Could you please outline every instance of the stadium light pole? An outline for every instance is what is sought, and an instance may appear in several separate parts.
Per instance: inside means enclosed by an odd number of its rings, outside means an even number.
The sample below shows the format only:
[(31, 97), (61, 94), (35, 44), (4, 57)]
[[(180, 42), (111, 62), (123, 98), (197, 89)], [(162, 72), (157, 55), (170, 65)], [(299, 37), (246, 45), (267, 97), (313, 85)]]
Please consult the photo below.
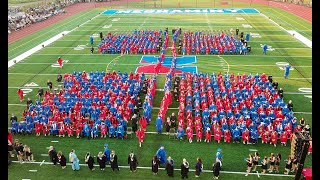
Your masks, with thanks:
[(197, 7), (197, 0), (196, 1), (196, 9)]

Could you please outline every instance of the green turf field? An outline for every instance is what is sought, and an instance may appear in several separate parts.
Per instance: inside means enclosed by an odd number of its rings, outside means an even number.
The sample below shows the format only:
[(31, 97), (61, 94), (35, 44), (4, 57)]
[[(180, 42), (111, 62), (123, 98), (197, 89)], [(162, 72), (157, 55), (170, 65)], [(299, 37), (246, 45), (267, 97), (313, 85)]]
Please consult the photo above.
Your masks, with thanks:
[[(260, 73), (272, 74), (274, 78), (284, 90), (284, 99), (287, 103), (291, 99), (294, 105), (295, 116), (299, 119), (303, 116), (312, 128), (312, 106), (311, 99), (304, 96), (313, 94), (300, 92), (298, 88), (312, 88), (312, 49), (307, 47), (266, 18), (260, 14), (214, 15), (195, 14), (173, 15), (97, 15), (110, 7), (105, 7), (82, 12), (58, 23), (50, 26), (9, 45), (8, 54), (8, 60), (12, 59), (35, 46), (63, 31), (74, 29), (78, 25), (82, 25), (53, 43), (8, 69), (8, 124), (11, 113), (15, 113), (19, 118), (26, 105), (26, 101), (20, 102), (16, 92), (18, 87), (22, 87), (29, 83), (33, 82), (42, 87), (46, 87), (46, 82), (49, 78), (53, 82), (53, 86), (57, 87), (56, 77), (58, 73), (70, 73), (74, 71), (102, 71), (111, 70), (126, 72), (135, 71), (139, 64), (142, 55), (102, 55), (97, 52), (90, 54), (89, 44), (82, 50), (73, 50), (79, 45), (85, 45), (89, 43), (89, 35), (101, 32), (105, 33), (110, 32), (118, 34), (123, 33), (131, 33), (135, 29), (169, 29), (181, 27), (183, 31), (187, 30), (218, 31), (240, 28), (240, 31), (258, 33), (262, 38), (250, 38), (251, 51), (249, 55), (222, 55), (223, 63), (215, 55), (197, 56), (198, 72), (219, 73), (225, 70), (229, 72), (252, 74)], [(166, 147), (167, 156), (172, 156), (176, 164), (175, 168), (179, 168), (183, 158), (187, 158), (193, 170), (198, 156), (204, 160), (204, 169), (210, 171), (214, 156), (218, 147), (223, 149), (223, 171), (219, 179), (258, 179), (257, 175), (231, 174), (233, 172), (245, 172), (246, 165), (243, 159), (250, 153), (249, 149), (257, 149), (261, 156), (269, 156), (271, 152), (282, 154), (283, 159), (287, 158), (291, 146), (283, 147), (279, 144), (275, 147), (261, 143), (257, 145), (229, 144), (212, 142), (208, 144), (194, 142), (190, 145), (186, 140), (180, 141), (169, 139), (167, 135), (146, 134), (146, 138), (141, 148), (138, 147), (138, 142), (136, 137), (123, 140), (118, 140), (109, 138), (92, 140), (71, 138), (24, 136), (16, 135), (12, 138), (21, 140), (25, 144), (30, 145), (37, 162), (44, 160), (48, 162), (50, 158), (40, 155), (48, 153), (46, 147), (53, 145), (67, 156), (72, 148), (76, 149), (81, 164), (84, 164), (84, 157), (87, 150), (96, 156), (99, 151), (103, 151), (103, 144), (108, 143), (110, 148), (115, 150), (118, 155), (120, 166), (126, 166), (127, 156), (132, 148), (137, 155), (140, 167), (150, 167), (151, 158), (162, 143)], [(88, 167), (82, 166), (80, 172), (72, 172), (70, 164), (64, 171), (59, 166), (32, 164), (23, 164), (13, 163), (8, 169), (9, 179), (96, 179), (100, 178), (119, 179), (161, 179), (167, 177), (163, 169), (154, 177), (149, 169), (139, 169), (137, 173), (132, 173), (126, 168), (121, 168), (120, 172), (112, 172), (107, 168), (106, 172), (100, 172), (97, 167), (95, 172), (89, 172)], [(312, 36), (312, 24), (281, 10), (263, 6), (255, 6), (258, 10), (287, 30), (294, 30), (311, 40)], [(151, 123), (147, 128), (147, 132), (155, 132), (155, 120), (164, 92), (157, 91), (153, 104), (152, 119)], [(277, 66), (275, 62), (289, 62), (295, 70), (291, 71), (288, 79), (283, 78), (283, 71)], [(55, 63), (58, 55), (69, 62), (65, 63), (63, 69), (50, 67)], [(266, 43), (276, 50), (263, 55), (260, 45)], [(157, 89), (163, 89), (165, 76), (159, 75), (157, 79)], [(260, 179), (293, 179), (293, 177), (273, 176), (260, 176)], [(312, 167), (312, 154), (306, 158), (305, 167)], [(162, 7), (176, 7), (174, 3), (167, 1), (162, 1)], [(35, 100), (37, 88), (24, 97)], [(199, 179), (212, 179), (212, 173), (203, 173)], [(283, 174), (285, 162), (281, 161), (279, 174)], [(177, 108), (179, 103), (173, 102), (168, 108)], [(177, 113), (178, 109), (168, 109), (167, 116), (173, 112)], [(143, 8), (143, 5), (129, 3), (129, 6)], [(98, 45), (100, 38), (94, 38), (94, 46)], [(185, 7), (191, 7), (191, 1), (185, 1)], [(248, 24), (253, 28), (243, 28), (241, 24)], [(180, 178), (179, 171), (175, 171), (175, 179)], [(195, 179), (193, 172), (189, 172), (191, 179)], [(152, 8), (153, 2), (148, 2), (148, 7)], [(52, 143), (51, 140), (58, 140), (58, 143)], [(239, 7), (244, 7), (244, 4), (238, 3)], [(112, 24), (108, 29), (102, 27)], [(39, 172), (28, 172), (33, 169)], [(84, 24), (83, 23), (92, 18), (95, 18)], [(236, 20), (241, 17), (245, 20)], [(196, 6), (201, 7), (201, 2)], [(258, 167), (259, 173), (262, 168)]]

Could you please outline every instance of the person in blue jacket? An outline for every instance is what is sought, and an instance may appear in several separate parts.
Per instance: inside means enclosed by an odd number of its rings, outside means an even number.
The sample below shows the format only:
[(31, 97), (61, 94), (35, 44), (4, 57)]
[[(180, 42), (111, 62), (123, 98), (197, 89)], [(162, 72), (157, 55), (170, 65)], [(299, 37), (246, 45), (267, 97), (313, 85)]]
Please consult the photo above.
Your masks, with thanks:
[(160, 165), (164, 165), (166, 161), (166, 152), (163, 145), (157, 150), (156, 155), (158, 158), (160, 162)]
[(180, 126), (177, 131), (177, 139), (182, 140), (183, 137), (185, 132), (184, 131), (183, 127), (181, 126)]
[(108, 144), (104, 144), (104, 155), (106, 158), (106, 163), (109, 164), (110, 160), (110, 151), (108, 147)]
[(162, 124), (162, 119), (159, 115), (156, 120), (156, 125), (157, 133), (160, 134), (162, 133), (163, 123)]
[(240, 141), (240, 131), (238, 127), (236, 127), (232, 132), (233, 142), (235, 142), (239, 143)]
[(284, 67), (285, 73), (284, 71), (284, 76), (286, 79), (289, 75), (290, 70), (291, 66), (289, 64)]

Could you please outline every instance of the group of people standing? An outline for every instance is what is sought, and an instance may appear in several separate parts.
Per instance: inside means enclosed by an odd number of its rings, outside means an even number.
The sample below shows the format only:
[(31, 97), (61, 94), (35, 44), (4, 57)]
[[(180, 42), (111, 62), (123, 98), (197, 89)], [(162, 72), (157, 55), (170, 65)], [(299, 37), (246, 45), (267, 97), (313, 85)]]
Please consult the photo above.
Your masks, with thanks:
[[(104, 144), (104, 152), (100, 151), (97, 156), (94, 156), (89, 152), (86, 153), (84, 160), (90, 170), (94, 171), (95, 158), (99, 165), (100, 170), (104, 171), (108, 163), (111, 167), (112, 171), (120, 171), (118, 164), (118, 159), (117, 155), (114, 150), (109, 151), (108, 144)], [(170, 156), (166, 159), (166, 152), (163, 145), (161, 146), (153, 157), (151, 161), (151, 170), (155, 176), (158, 172), (160, 166), (165, 167), (166, 174), (171, 177), (175, 176), (174, 175), (174, 170), (175, 164), (174, 159)], [(67, 164), (67, 160), (61, 151), (56, 152), (55, 148), (52, 146), (50, 146), (48, 152), (51, 161), (55, 166), (58, 162), (61, 165), (62, 169), (65, 169)], [(222, 164), (222, 158), (221, 149), (219, 148), (214, 162), (212, 166), (213, 173), (215, 179), (218, 179)], [(71, 164), (72, 170), (76, 171), (80, 170), (80, 161), (76, 154), (76, 152), (73, 148), (69, 154), (69, 161)], [(128, 164), (130, 168), (130, 172), (137, 172), (138, 160), (132, 149), (128, 156)], [(181, 178), (183, 179), (188, 178), (190, 164), (184, 157), (180, 166), (181, 170)], [(203, 164), (202, 159), (198, 157), (195, 167), (195, 177), (200, 177), (200, 175), (203, 170)]]
[[(279, 172), (279, 167), (281, 160), (281, 154), (279, 153), (275, 155), (276, 154), (272, 153), (271, 152), (270, 157), (264, 156), (264, 158), (260, 161), (262, 170), (261, 174), (265, 174), (267, 170), (269, 173), (273, 173), (275, 170), (278, 174)], [(248, 158), (245, 158), (246, 164), (247, 164), (247, 168), (245, 176), (249, 176), (248, 175), (251, 171), (256, 171), (256, 169), (259, 163), (260, 157), (258, 152), (255, 152), (253, 156), (251, 153), (250, 153)], [(293, 157), (290, 155), (289, 155), (287, 160), (285, 160), (286, 163), (285, 170), (284, 174), (289, 174), (290, 170), (292, 172), (294, 172), (297, 170), (297, 166), (298, 160)], [(269, 168), (267, 167), (269, 164)]]

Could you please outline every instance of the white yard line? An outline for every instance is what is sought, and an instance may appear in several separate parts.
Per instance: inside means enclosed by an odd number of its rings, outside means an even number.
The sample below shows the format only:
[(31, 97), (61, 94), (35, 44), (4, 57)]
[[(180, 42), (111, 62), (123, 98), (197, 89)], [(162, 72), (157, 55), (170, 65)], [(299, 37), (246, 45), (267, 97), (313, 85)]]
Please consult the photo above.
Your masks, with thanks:
[[(8, 62), (8, 68), (9, 68), (15, 64), (21, 61), (31, 55), (43, 48), (42, 46), (43, 44), (46, 48), (46, 46), (52, 43), (58, 39), (64, 36), (61, 35), (63, 34), (67, 34), (71, 32), (72, 31), (64, 31), (46, 41), (27, 51), (16, 57), (9, 61)], [(17, 62), (14, 62), (15, 61)]]
[(271, 19), (267, 17), (267, 16), (262, 13), (260, 13), (261, 15), (273, 23), (281, 29), (283, 30), (292, 36), (294, 33), (294, 37), (310, 48), (312, 48), (312, 41), (311, 41), (305, 37), (303, 36), (299, 33), (293, 30), (287, 30)]
[[(294, 177), (294, 175), (275, 174), (262, 174), (260, 175), (269, 176), (287, 177)], [(40, 164), (42, 163), (46, 165), (50, 165), (54, 164), (51, 162), (26, 162), (23, 164)], [(220, 171), (220, 173), (231, 174), (246, 174), (245, 172), (241, 172), (227, 171)], [(151, 169), (151, 167), (142, 167), (138, 166), (137, 169)], [(203, 170), (202, 172), (208, 173), (212, 173), (212, 170)], [(119, 168), (122, 168), (129, 169), (129, 166), (119, 166)], [(78, 164), (81, 166), (89, 166), (86, 164)], [(18, 161), (11, 161), (14, 163), (21, 163)], [(176, 168), (173, 170), (177, 171), (181, 171), (181, 169), (176, 169)], [(192, 169), (190, 169), (188, 170), (193, 172), (196, 170)], [(256, 173), (250, 173), (248, 174), (256, 175)], [(161, 170), (166, 170), (163, 168), (158, 168)], [(66, 164), (71, 166), (71, 163), (68, 163)], [(95, 167), (99, 167), (99, 165), (94, 165)], [(108, 167), (110, 167), (110, 165), (105, 165)]]

